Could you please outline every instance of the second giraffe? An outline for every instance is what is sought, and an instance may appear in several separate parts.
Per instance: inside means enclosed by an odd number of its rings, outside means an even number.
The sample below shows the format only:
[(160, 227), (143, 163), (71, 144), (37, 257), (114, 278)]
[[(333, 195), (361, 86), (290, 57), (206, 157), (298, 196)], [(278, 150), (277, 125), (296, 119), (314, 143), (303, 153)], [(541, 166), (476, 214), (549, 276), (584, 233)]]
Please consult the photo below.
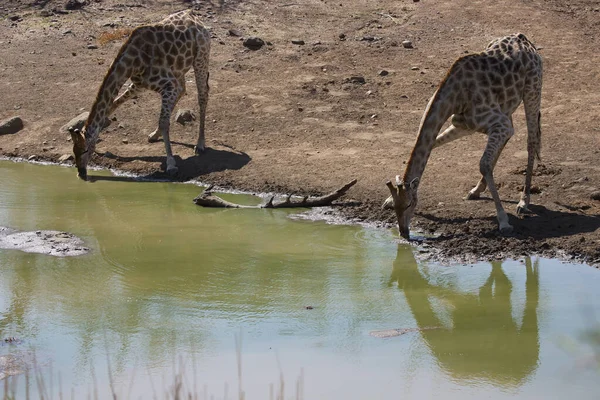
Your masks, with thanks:
[[(428, 159), (433, 148), (475, 132), (481, 132), (489, 137), (480, 163), (481, 181), (467, 194), (467, 199), (476, 199), (488, 187), (495, 204), (500, 232), (509, 233), (513, 229), (502, 206), (493, 177), (493, 170), (502, 150), (514, 132), (512, 115), (520, 103), (524, 103), (528, 135), (527, 145), (528, 157), (524, 189), (517, 207), (517, 213), (528, 212), (532, 175), (535, 158), (539, 159), (541, 146), (540, 113), (542, 82), (542, 60), (534, 45), (522, 34), (514, 34), (491, 42), (483, 52), (460, 57), (451, 68), (427, 106), (420, 124), (419, 133), (403, 177), (396, 176), (396, 186), (389, 182), (388, 187), (392, 195), (384, 202), (383, 208), (394, 208), (397, 217), (400, 234), (409, 240), (409, 224), (417, 203), (417, 189)], [(452, 116), (452, 124), (444, 132), (439, 133), (443, 125)]]
[[(170, 118), (176, 104), (185, 92), (185, 75), (193, 66), (196, 82), (199, 107), (199, 135), (195, 149), (196, 155), (204, 150), (205, 142), (204, 134), (206, 109), (208, 98), (208, 66), (210, 47), (210, 34), (190, 9), (170, 15), (158, 24), (142, 26), (135, 29), (122, 47), (109, 69), (101, 85), (84, 128), (83, 132), (71, 132), (78, 175), (83, 180), (87, 180), (87, 166), (93, 152), (105, 120), (121, 104), (136, 94), (139, 89), (149, 89), (159, 93), (162, 100), (158, 128), (148, 136), (148, 140), (152, 142), (162, 136), (165, 145), (167, 173), (173, 176), (178, 172), (171, 148), (169, 136)], [(117, 97), (118, 92), (128, 78), (132, 82), (121, 95)]]

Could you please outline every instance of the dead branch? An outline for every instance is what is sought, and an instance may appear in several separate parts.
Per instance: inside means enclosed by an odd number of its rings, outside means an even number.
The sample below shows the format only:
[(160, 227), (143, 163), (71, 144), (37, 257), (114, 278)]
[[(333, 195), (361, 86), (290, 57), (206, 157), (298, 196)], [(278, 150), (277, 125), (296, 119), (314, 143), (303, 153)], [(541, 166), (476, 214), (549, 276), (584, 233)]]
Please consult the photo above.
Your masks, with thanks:
[(254, 206), (243, 205), (226, 201), (212, 194), (212, 185), (207, 188), (198, 196), (193, 200), (195, 204), (204, 207), (235, 208), (301, 208), (329, 206), (334, 201), (345, 195), (348, 190), (357, 183), (356, 178), (342, 187), (330, 193), (323, 196), (311, 197), (307, 196), (297, 199), (293, 199), (292, 195), (288, 195), (284, 200), (275, 201), (275, 196), (271, 196), (266, 203)]

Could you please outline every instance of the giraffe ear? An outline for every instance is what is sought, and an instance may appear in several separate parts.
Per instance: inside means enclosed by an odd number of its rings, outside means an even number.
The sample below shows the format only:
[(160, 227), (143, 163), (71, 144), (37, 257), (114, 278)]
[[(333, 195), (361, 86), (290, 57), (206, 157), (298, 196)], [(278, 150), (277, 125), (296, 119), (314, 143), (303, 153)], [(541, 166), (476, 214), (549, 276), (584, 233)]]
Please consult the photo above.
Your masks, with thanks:
[(412, 190), (415, 190), (417, 187), (419, 182), (419, 178), (418, 177), (414, 177), (416, 178), (412, 179), (408, 185)]

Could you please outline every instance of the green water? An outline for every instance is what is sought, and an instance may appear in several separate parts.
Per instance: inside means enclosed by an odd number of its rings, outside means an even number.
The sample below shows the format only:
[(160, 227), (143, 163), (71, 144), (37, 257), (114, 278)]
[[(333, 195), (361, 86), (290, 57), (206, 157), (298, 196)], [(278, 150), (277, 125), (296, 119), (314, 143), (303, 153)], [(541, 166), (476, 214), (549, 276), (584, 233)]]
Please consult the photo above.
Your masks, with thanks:
[[(237, 397), (238, 367), (235, 336), (241, 337), (241, 376), (247, 399), (269, 399), (270, 383), (276, 390), (282, 371), (287, 398), (293, 398), (299, 376), (304, 399), (482, 399), (566, 399), (598, 399), (600, 392), (600, 377), (598, 332), (600, 328), (600, 273), (593, 268), (534, 258), (500, 263), (451, 266), (416, 261), (417, 250), (397, 242), (393, 232), (357, 226), (343, 226), (289, 218), (291, 211), (202, 209), (191, 202), (201, 189), (192, 185), (132, 181), (91, 170), (98, 179), (93, 183), (77, 180), (74, 169), (0, 161), (0, 225), (22, 230), (66, 230), (84, 239), (92, 253), (79, 257), (61, 258), (0, 249), (0, 337), (18, 336), (23, 342), (17, 345), (0, 344), (0, 356), (34, 348), (45, 376), (60, 376), (63, 393), (85, 399), (93, 390), (95, 380), (102, 399), (108, 392), (107, 357), (120, 398), (152, 398), (155, 390), (159, 395), (171, 385), (179, 364), (184, 363), (185, 386), (218, 399)], [(397, 328), (435, 328), (388, 338), (372, 337), (369, 332)], [(47, 378), (47, 386), (58, 392), (58, 378)], [(36, 385), (30, 381), (30, 393), (37, 393)], [(241, 195), (236, 201), (255, 201)], [(17, 386), (23, 391), (24, 377)]]

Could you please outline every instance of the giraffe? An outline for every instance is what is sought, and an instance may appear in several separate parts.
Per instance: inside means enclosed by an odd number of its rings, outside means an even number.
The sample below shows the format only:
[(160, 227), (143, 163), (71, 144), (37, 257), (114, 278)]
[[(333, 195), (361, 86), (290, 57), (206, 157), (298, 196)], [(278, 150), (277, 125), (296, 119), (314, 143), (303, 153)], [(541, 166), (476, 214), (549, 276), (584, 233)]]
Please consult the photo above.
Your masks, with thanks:
[[(466, 196), (467, 200), (477, 199), (487, 186), (495, 204), (500, 233), (509, 234), (513, 229), (503, 208), (493, 177), (493, 170), (500, 154), (514, 132), (512, 115), (520, 103), (524, 103), (528, 135), (527, 146), (528, 156), (524, 189), (517, 207), (517, 214), (528, 212), (532, 175), (535, 158), (540, 159), (541, 140), (540, 115), (542, 80), (542, 60), (535, 46), (521, 32), (494, 40), (482, 52), (464, 56), (455, 61), (428, 104), (421, 120), (417, 139), (407, 164), (404, 177), (396, 176), (396, 185), (386, 182), (391, 194), (383, 204), (383, 208), (393, 208), (396, 214), (400, 233), (405, 239), (409, 239), (409, 225), (417, 203), (417, 191), (419, 183), (432, 149), (475, 132), (485, 133), (489, 138), (480, 161), (480, 170), (482, 177), (476, 186)], [(451, 125), (440, 134), (441, 126), (451, 117)]]
[[(170, 116), (177, 102), (185, 93), (185, 75), (193, 66), (196, 82), (199, 107), (199, 134), (195, 150), (197, 155), (205, 150), (205, 119), (209, 88), (208, 81), (209, 76), (208, 65), (210, 46), (210, 34), (197, 18), (192, 10), (185, 10), (170, 15), (157, 24), (140, 26), (135, 28), (119, 51), (105, 76), (82, 132), (76, 131), (71, 132), (76, 165), (79, 178), (87, 180), (87, 165), (94, 150), (105, 120), (118, 107), (133, 96), (141, 89), (149, 89), (159, 93), (162, 99), (158, 128), (148, 136), (148, 142), (155, 142), (162, 136), (166, 152), (167, 173), (173, 177), (178, 171), (172, 152), (169, 138)], [(125, 91), (117, 97), (118, 92), (128, 79), (132, 80)]]

